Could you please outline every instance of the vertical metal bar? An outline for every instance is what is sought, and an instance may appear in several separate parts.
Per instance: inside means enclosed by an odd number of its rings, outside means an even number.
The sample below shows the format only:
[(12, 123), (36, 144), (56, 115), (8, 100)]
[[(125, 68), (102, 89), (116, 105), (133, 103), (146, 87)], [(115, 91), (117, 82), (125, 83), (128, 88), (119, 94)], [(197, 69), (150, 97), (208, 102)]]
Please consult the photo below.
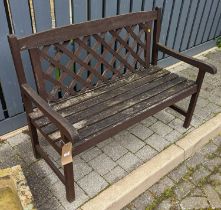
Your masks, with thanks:
[(184, 29), (186, 24), (186, 21), (188, 17), (187, 18), (190, 2), (190, 0), (183, 0), (183, 2), (181, 8), (182, 8), (181, 11), (179, 20), (178, 25), (178, 26), (174, 42), (173, 47), (175, 50), (179, 50), (181, 45), (182, 39), (182, 34), (184, 33)]
[(221, 34), (221, 15), (220, 13), (219, 20), (219, 21), (216, 28), (215, 33), (215, 37), (220, 36)]
[(208, 16), (206, 20), (205, 27), (203, 31), (202, 38), (201, 39), (201, 43), (205, 42), (204, 41), (204, 37), (207, 32), (207, 29), (210, 17), (212, 16), (211, 13), (213, 6), (215, 0), (213, 2), (212, 0), (208, 11)]
[(217, 26), (219, 22), (219, 20), (221, 16), (221, 1), (219, 0), (219, 5), (218, 3), (217, 9), (215, 15), (215, 17), (213, 21), (212, 27), (211, 27), (209, 35), (208, 40), (210, 40), (214, 38), (215, 38), (215, 34)]
[(193, 29), (195, 19), (196, 19), (197, 10), (198, 6), (198, 0), (193, 0), (191, 3), (190, 10), (188, 15), (188, 19), (185, 29), (183, 37), (180, 48), (180, 51), (183, 51), (187, 49)]
[[(167, 36), (166, 42), (166, 46), (170, 47), (168, 48), (173, 48), (173, 45), (175, 41), (176, 37), (177, 30), (179, 25), (180, 15), (182, 8), (182, 0), (180, 1), (175, 1), (174, 4), (171, 20)], [(166, 57), (168, 57), (168, 55), (163, 56)]]
[(62, 26), (70, 24), (70, 9), (69, 0), (55, 0), (54, 3), (55, 9), (56, 26)]
[(151, 11), (153, 7), (153, 4), (154, 0), (144, 0), (144, 4), (143, 8), (144, 6), (144, 11)]
[(202, 42), (204, 42), (208, 41), (210, 32), (211, 32), (213, 23), (216, 15), (217, 13), (217, 9), (219, 4), (219, 0), (214, 0), (211, 8), (209, 18), (208, 17), (207, 27), (206, 27)]
[[(172, 21), (174, 21), (174, 17), (174, 13), (178, 14), (178, 10), (177, 12), (174, 8), (175, 8), (175, 2), (177, 1), (173, 0), (171, 11), (170, 13), (169, 24), (166, 35), (165, 43), (166, 47), (168, 42), (169, 36), (169, 34), (171, 30), (173, 30), (175, 31), (176, 29), (177, 28), (173, 26), (175, 26), (177, 25), (175, 21), (175, 24), (172, 24)], [(172, 29), (171, 25), (172, 26), (174, 27), (174, 29)], [(179, 1), (180, 3), (182, 2), (180, 1)], [(177, 20), (177, 19), (175, 20), (176, 22)], [(164, 56), (165, 58), (165, 53)]]
[[(30, 11), (29, 5), (27, 0), (19, 0), (21, 1), (14, 0), (10, 0), (11, 12), (12, 20), (15, 34), (18, 36), (24, 36), (29, 35), (33, 33), (32, 26)], [(27, 79), (27, 81), (35, 90), (35, 81), (34, 76), (32, 70), (30, 59), (29, 55), (27, 51), (26, 51), (21, 54), (22, 60), (24, 67), (25, 74)]]
[(36, 28), (37, 32), (43, 31), (51, 28), (52, 26), (52, 20), (50, 6), (50, 1), (45, 1), (33, 0), (34, 11), (36, 23)]
[(18, 82), (16, 73), (14, 67), (12, 57), (10, 50), (9, 45), (7, 38), (7, 34), (9, 34), (10, 30), (9, 31), (6, 14), (7, 11), (4, 6), (3, 1), (0, 1), (0, 51), (1, 49), (0, 56), (1, 72), (0, 77), (0, 81), (4, 98), (4, 99), (9, 117), (17, 114), (23, 112), (23, 106)]
[[(169, 3), (165, 0), (164, 5), (164, 12), (162, 14), (163, 17), (162, 18), (161, 26), (160, 39), (160, 43), (164, 44), (166, 43), (166, 39), (168, 32), (168, 30), (170, 22), (171, 14), (172, 12), (173, 2), (169, 1), (171, 2)], [(163, 58), (163, 53), (161, 52), (159, 52), (158, 56), (158, 60)]]
[(194, 43), (198, 33), (200, 25), (201, 20), (203, 13), (205, 2), (207, 0), (199, 0), (196, 13), (195, 20), (192, 28), (192, 32), (189, 39), (188, 48), (190, 48), (194, 46)]
[(200, 23), (199, 31), (198, 32), (194, 45), (198, 45), (201, 44), (202, 39), (203, 37), (203, 33), (206, 27), (206, 25), (207, 19), (210, 14), (209, 13), (211, 5), (213, 1), (206, 1), (206, 2), (203, 13)]
[(179, 47), (179, 51), (183, 50), (182, 49), (182, 45), (185, 37), (186, 30), (188, 25), (188, 21), (190, 17), (190, 12), (192, 7), (193, 1), (190, 1), (190, 2), (187, 13), (187, 17), (185, 23), (183, 32), (181, 38), (180, 46)]
[[(4, 116), (4, 112), (2, 107), (2, 103), (0, 99), (0, 121), (5, 118)], [(1, 94), (1, 93), (0, 92), (0, 94)], [(1, 96), (0, 95), (0, 97), (1, 97)]]
[[(101, 19), (102, 17), (102, 0), (91, 0), (90, 5), (91, 6), (87, 9), (90, 10), (90, 17), (92, 20), (97, 19)], [(97, 60), (94, 58), (92, 58), (90, 62), (91, 66), (93, 67), (97, 64)], [(90, 40), (90, 44), (92, 48), (96, 42), (96, 40), (94, 38), (90, 37), (91, 38)], [(100, 55), (101, 53), (101, 46), (100, 43), (96, 49), (96, 53), (97, 51)], [(101, 72), (102, 64), (98, 66), (96, 70), (101, 74)], [(94, 78), (93, 83), (96, 84), (98, 80), (97, 78)]]

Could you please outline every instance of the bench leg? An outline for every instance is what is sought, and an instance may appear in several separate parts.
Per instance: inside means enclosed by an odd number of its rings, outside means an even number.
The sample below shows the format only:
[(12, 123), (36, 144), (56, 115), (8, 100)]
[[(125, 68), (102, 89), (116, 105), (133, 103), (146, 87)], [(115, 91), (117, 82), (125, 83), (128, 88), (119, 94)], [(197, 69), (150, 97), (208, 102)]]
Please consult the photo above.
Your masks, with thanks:
[(187, 114), (185, 118), (185, 120), (183, 126), (184, 128), (188, 128), (190, 125), (190, 121), (191, 123), (192, 118), (195, 108), (199, 93), (198, 92), (194, 94), (191, 96), (191, 98), (188, 109)]
[(69, 202), (73, 202), (75, 199), (74, 181), (73, 167), (73, 163), (71, 163), (73, 162), (69, 163), (65, 165), (64, 164), (64, 169), (65, 185), (66, 193), (66, 197)]
[(198, 87), (197, 88), (197, 92), (192, 95), (189, 105), (187, 113), (183, 126), (184, 128), (188, 128), (190, 125), (190, 124), (197, 101), (200, 91), (202, 84), (205, 74), (205, 72), (203, 71), (199, 71), (199, 74), (198, 72), (196, 83)]
[(33, 151), (35, 158), (37, 159), (41, 158), (41, 157), (36, 148), (37, 144), (39, 147), (39, 142), (38, 137), (37, 130), (33, 124), (32, 123), (29, 117), (28, 118), (28, 125), (31, 139)]

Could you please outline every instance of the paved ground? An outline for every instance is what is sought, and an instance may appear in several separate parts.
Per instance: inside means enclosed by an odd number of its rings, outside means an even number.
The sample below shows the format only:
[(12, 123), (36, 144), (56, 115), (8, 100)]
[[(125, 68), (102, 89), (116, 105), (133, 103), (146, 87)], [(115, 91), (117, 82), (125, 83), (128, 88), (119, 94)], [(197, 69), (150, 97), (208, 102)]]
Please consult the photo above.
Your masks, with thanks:
[(176, 210), (183, 209), (185, 210), (190, 209), (221, 209), (221, 136), (214, 139), (193, 156), (180, 165), (179, 166), (137, 198), (126, 207), (122, 210), (150, 210), (154, 209), (159, 210), (165, 210), (172, 209)]
[[(24, 133), (17, 135), (0, 145), (0, 168), (2, 168), (18, 164), (21, 165), (27, 178), (38, 208), (43, 210), (48, 209), (76, 209), (88, 200), (96, 195), (103, 190), (129, 173), (143, 163), (150, 159), (164, 149), (175, 142), (188, 132), (189, 132), (221, 111), (221, 60), (220, 62), (221, 51), (217, 50), (206, 55), (206, 57), (201, 56), (201, 58), (207, 60), (218, 67), (218, 74), (214, 76), (210, 75), (206, 75), (205, 81), (200, 95), (192, 123), (189, 129), (182, 128), (183, 117), (172, 110), (166, 109), (126, 130), (79, 155), (74, 158), (76, 201), (70, 204), (66, 201), (65, 196), (64, 188), (62, 184), (43, 160), (36, 160), (33, 156), (29, 136)], [(189, 78), (195, 78), (197, 70), (187, 65), (181, 65), (171, 70), (183, 70), (179, 73)], [(43, 140), (40, 140), (42, 144), (62, 172), (59, 155)], [(185, 106), (188, 101), (186, 100), (178, 104)]]

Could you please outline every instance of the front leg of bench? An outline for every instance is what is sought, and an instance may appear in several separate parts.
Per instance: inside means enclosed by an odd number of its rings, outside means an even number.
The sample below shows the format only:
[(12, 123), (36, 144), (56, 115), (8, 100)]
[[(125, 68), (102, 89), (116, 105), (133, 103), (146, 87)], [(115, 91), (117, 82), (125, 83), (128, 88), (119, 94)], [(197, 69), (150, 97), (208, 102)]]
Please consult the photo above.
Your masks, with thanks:
[(185, 118), (183, 126), (184, 128), (188, 128), (192, 119), (193, 114), (196, 106), (197, 101), (200, 91), (205, 74), (205, 72), (203, 71), (199, 71), (196, 82), (197, 86), (197, 91), (191, 96), (190, 103), (189, 103), (187, 111), (183, 109), (176, 105), (171, 105), (170, 108), (171, 108), (184, 116), (185, 116)]
[(42, 156), (52, 169), (58, 176), (65, 186), (67, 200), (70, 202), (74, 201), (75, 197), (74, 184), (73, 161), (72, 160), (72, 142), (77, 141), (79, 137), (77, 130), (64, 118), (56, 112), (49, 106), (47, 102), (42, 99), (28, 84), (21, 85), (25, 107), (27, 112), (27, 116), (29, 117), (29, 113), (32, 112), (32, 103), (34, 103), (39, 110), (53, 123), (57, 126), (61, 134), (62, 139), (64, 142), (61, 152), (59, 148), (58, 152), (62, 154), (61, 158), (61, 162), (63, 166), (64, 170), (64, 174), (63, 176), (52, 162), (47, 156), (47, 155), (40, 146), (37, 137), (37, 132), (35, 127), (32, 123), (31, 119), (29, 118), (31, 137), (33, 138), (32, 143), (35, 155), (38, 157)]
[(64, 168), (64, 177), (66, 193), (66, 197), (69, 202), (71, 202), (75, 200), (74, 180), (73, 166), (72, 151), (72, 143), (70, 142), (66, 144), (62, 147), (62, 154), (61, 161), (62, 165)]
[(205, 72), (203, 71), (199, 71), (196, 82), (197, 84), (197, 92), (192, 95), (190, 101), (187, 112), (185, 118), (185, 120), (183, 126), (184, 128), (188, 128), (190, 125), (190, 121), (191, 123), (192, 118), (196, 105), (197, 101), (200, 91), (202, 84), (205, 74)]

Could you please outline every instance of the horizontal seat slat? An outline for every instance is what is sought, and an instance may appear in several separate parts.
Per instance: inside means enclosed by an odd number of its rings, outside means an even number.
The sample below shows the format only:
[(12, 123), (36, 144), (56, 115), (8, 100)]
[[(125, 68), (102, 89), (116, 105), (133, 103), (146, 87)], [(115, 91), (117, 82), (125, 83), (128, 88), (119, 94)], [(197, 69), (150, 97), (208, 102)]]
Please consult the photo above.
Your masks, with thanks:
[[(64, 117), (78, 130), (80, 138), (79, 142), (74, 142), (74, 144), (78, 145), (85, 141), (95, 137), (111, 127), (114, 127), (122, 123), (127, 119), (132, 119), (132, 117), (143, 110), (148, 110), (148, 108), (170, 97), (182, 90), (183, 91), (191, 87), (194, 88), (195, 83), (159, 67), (155, 67), (151, 66), (148, 70), (137, 71), (109, 83), (103, 84), (91, 90), (72, 97), (72, 96), (61, 101), (51, 104), (52, 108)], [(53, 124), (37, 110), (31, 114), (32, 120), (36, 126), (40, 129), (43, 134), (47, 136), (56, 144), (62, 140), (60, 133), (55, 125)]]
[[(80, 112), (75, 113), (72, 115), (66, 117), (67, 120), (73, 124), (74, 123), (87, 118), (93, 115), (98, 114), (102, 111), (108, 109), (109, 109), (115, 105), (129, 100), (129, 99), (136, 98), (139, 100), (139, 98), (143, 96), (145, 93), (148, 94), (148, 91), (160, 85), (162, 85), (166, 82), (172, 80), (178, 76), (174, 74), (168, 74), (158, 78), (149, 83), (147, 83), (141, 86), (137, 85), (139, 87), (134, 87), (126, 89), (127, 91), (123, 92), (123, 93), (118, 95), (116, 90), (116, 95), (112, 95), (108, 100), (101, 101), (101, 103), (96, 103), (95, 99), (95, 104), (89, 105), (91, 104), (83, 104), (80, 106), (83, 110)], [(50, 125), (43, 128), (44, 132), (49, 133), (53, 132), (56, 128), (52, 125), (51, 127)], [(132, 99), (135, 100), (137, 100), (136, 99)]]
[(134, 105), (143, 102), (141, 101), (145, 101), (161, 93), (160, 92), (160, 91), (164, 91), (177, 83), (183, 82), (183, 80), (179, 78), (173, 80), (173, 83), (170, 82), (170, 81), (166, 83), (165, 84), (163, 88), (158, 87), (146, 93), (141, 96), (134, 97), (127, 101), (125, 101), (112, 107), (110, 110), (106, 110), (91, 117), (86, 120), (82, 120), (86, 122), (84, 123), (81, 121), (73, 125), (73, 126), (77, 128), (77, 124), (81, 125), (84, 124), (83, 128), (81, 129), (84, 129), (84, 127), (89, 126), (112, 115), (118, 114), (118, 113), (127, 109), (129, 109), (134, 106)]
[(70, 108), (63, 110), (60, 114), (64, 117), (71, 115), (89, 108), (89, 107), (99, 105), (103, 102), (106, 101), (113, 99), (120, 96), (121, 95), (125, 94), (133, 89), (137, 89), (137, 88), (145, 85), (148, 84), (153, 81), (161, 78), (170, 73), (165, 71), (160, 71), (160, 72), (154, 75), (152, 76), (154, 77), (145, 77), (137, 81), (120, 87), (110, 92), (106, 92), (103, 94), (88, 100), (76, 105), (70, 107)]
[(177, 102), (182, 99), (195, 93), (196, 93), (197, 89), (197, 85), (195, 84), (188, 87), (181, 87), (177, 93), (173, 88), (170, 93), (166, 94), (162, 93), (162, 99), (161, 97), (159, 101), (157, 96), (152, 98), (150, 104), (149, 102), (149, 107), (145, 106), (146, 102), (143, 107), (138, 106), (134, 107), (139, 111), (132, 113), (134, 114), (130, 115), (126, 119), (125, 116), (120, 120), (113, 126), (109, 126), (100, 131), (101, 132), (94, 133), (86, 138), (84, 138), (80, 141), (75, 143), (75, 146), (74, 155), (76, 155), (80, 153), (86, 149), (84, 148), (89, 148), (95, 144), (116, 134), (120, 131), (127, 128), (135, 123), (136, 123), (156, 113), (163, 108), (165, 108), (169, 106), (175, 102)]
[[(113, 83), (112, 81), (110, 84), (105, 84), (105, 88), (103, 88), (104, 84), (100, 87), (94, 88), (91, 92), (91, 90), (82, 94), (66, 99), (51, 105), (52, 108), (62, 114), (62, 110), (70, 108), (85, 101), (106, 93), (108, 93), (125, 85), (133, 85), (130, 83), (133, 83), (139, 80), (144, 80), (151, 75), (156, 73), (160, 71), (162, 71), (162, 69), (153, 67), (155, 68), (151, 68), (145, 71), (134, 73), (133, 75), (129, 75), (124, 78)], [(32, 120), (36, 120), (40, 119), (40, 120), (36, 122), (39, 126), (44, 125), (45, 125), (50, 122), (45, 118), (46, 119), (42, 118), (44, 116), (43, 115), (39, 110), (35, 110), (35, 112), (31, 113), (30, 116)], [(164, 70), (163, 70), (165, 72), (169, 72)]]
[(98, 97), (91, 98), (76, 105), (74, 105), (66, 109), (61, 111), (60, 114), (64, 117), (71, 115), (88, 108), (92, 106), (98, 105), (103, 102), (111, 99), (123, 94), (125, 94), (129, 91), (131, 91), (134, 87), (134, 89), (140, 87), (153, 81), (163, 77), (168, 74), (170, 73), (166, 71), (161, 71), (150, 77), (144, 77), (140, 79), (135, 81), (136, 82), (129, 83), (118, 88), (115, 88), (114, 91), (109, 91), (97, 96)]
[(184, 82), (178, 78), (178, 79), (175, 80), (179, 83), (175, 86), (173, 86), (160, 93), (148, 98), (137, 103), (133, 106), (130, 107), (126, 109), (121, 112), (117, 112), (114, 116), (113, 114), (108, 118), (106, 118), (96, 123), (92, 124), (88, 127), (86, 126), (80, 130), (79, 129), (80, 139), (86, 139), (90, 136), (96, 135), (97, 132), (102, 132), (106, 127), (113, 126), (117, 126), (117, 124), (125, 121), (129, 118), (133, 118), (133, 114), (134, 116), (139, 111), (145, 110), (145, 108), (149, 107), (160, 101), (164, 99), (164, 95), (168, 96), (172, 93), (174, 93), (183, 89), (189, 87), (190, 84)]
[[(148, 103), (152, 101), (152, 99), (157, 97), (160, 100), (165, 95), (163, 94), (168, 95), (171, 91), (171, 95), (174, 91), (176, 92), (182, 90), (182, 88), (186, 88), (194, 84), (193, 82), (187, 81), (183, 78), (178, 77), (174, 77), (173, 80), (169, 80), (168, 82), (165, 82), (160, 85), (160, 84), (155, 88), (151, 89), (149, 92), (145, 92), (143, 95), (141, 94), (130, 99), (117, 104), (117, 105), (113, 106), (110, 108), (95, 114), (90, 117), (82, 117), (83, 120), (79, 121), (78, 119), (75, 121), (78, 121), (75, 125), (76, 128), (79, 129), (80, 139), (86, 138), (89, 134), (91, 132), (95, 132), (96, 133), (98, 129), (102, 130), (103, 129), (100, 125), (101, 121), (104, 128), (106, 127), (104, 126), (111, 126), (108, 123), (112, 117), (118, 119), (118, 114), (122, 112), (123, 113), (133, 114), (134, 107), (138, 107), (138, 108), (142, 105), (143, 107), (146, 103), (146, 107), (150, 106), (149, 105)], [(55, 140), (60, 138), (59, 133), (60, 132), (55, 131), (54, 133), (50, 134), (50, 137)], [(120, 117), (119, 120), (123, 120)], [(88, 131), (88, 134), (84, 134), (85, 132), (87, 133)]]
[[(118, 114), (123, 111), (128, 109), (133, 113), (133, 112), (134, 111), (129, 109), (133, 109), (133, 106), (149, 99), (154, 96), (158, 95), (160, 92), (168, 89), (178, 84), (183, 82), (184, 80), (183, 78), (171, 77), (174, 79), (163, 83), (163, 88), (162, 86), (158, 86), (157, 88), (152, 89), (148, 92), (143, 93), (145, 94), (135, 96), (135, 97), (128, 99), (130, 100), (123, 101), (114, 106), (110, 107), (110, 109), (105, 109), (104, 111), (100, 110), (100, 113), (97, 113), (88, 118), (88, 116), (85, 116), (81, 117), (82, 121), (75, 120), (79, 122), (72, 125), (76, 128), (79, 129), (80, 136), (82, 131), (84, 132), (85, 127), (90, 130), (90, 127), (95, 133), (97, 129), (102, 129), (102, 125), (97, 127), (97, 124), (101, 123), (99, 121), (104, 122), (102, 121), (108, 122), (114, 115)], [(49, 134), (50, 138), (55, 139), (55, 140), (59, 138), (60, 138), (60, 134), (59, 131), (58, 131), (43, 129), (45, 133)]]

